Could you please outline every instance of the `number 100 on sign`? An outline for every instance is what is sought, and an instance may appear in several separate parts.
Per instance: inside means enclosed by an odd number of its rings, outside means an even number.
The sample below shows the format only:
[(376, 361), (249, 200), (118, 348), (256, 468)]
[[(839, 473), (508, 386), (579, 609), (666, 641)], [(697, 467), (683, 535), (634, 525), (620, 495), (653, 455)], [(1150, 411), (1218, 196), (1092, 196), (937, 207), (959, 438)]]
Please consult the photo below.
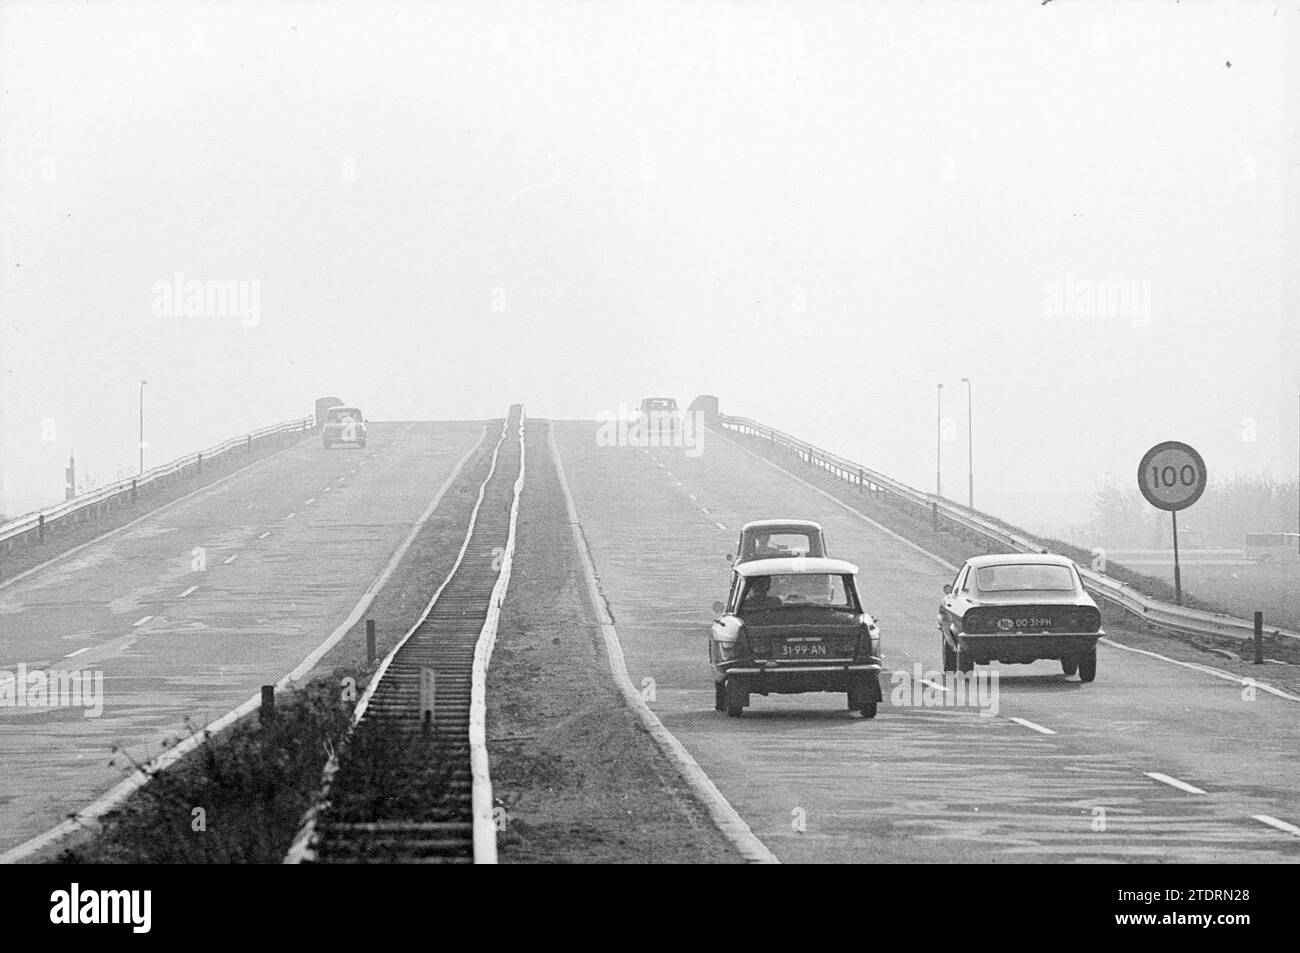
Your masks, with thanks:
[(1141, 492), (1152, 505), (1163, 510), (1176, 511), (1191, 506), (1203, 494), (1206, 483), (1206, 469), (1203, 459), (1197, 451), (1188, 445), (1177, 441), (1166, 441), (1151, 448), (1143, 457), (1139, 467), (1138, 480)]

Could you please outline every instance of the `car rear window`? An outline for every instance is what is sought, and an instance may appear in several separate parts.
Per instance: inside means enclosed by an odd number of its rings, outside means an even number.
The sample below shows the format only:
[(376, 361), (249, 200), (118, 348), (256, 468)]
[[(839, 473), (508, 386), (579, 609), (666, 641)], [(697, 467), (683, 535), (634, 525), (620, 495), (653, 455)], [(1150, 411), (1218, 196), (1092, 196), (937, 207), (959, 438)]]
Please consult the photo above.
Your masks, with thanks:
[(985, 592), (1018, 591), (1073, 591), (1075, 587), (1074, 575), (1070, 567), (1050, 564), (1010, 564), (981, 567), (976, 572), (978, 589)]
[(355, 421), (359, 421), (362, 416), (359, 410), (355, 408), (334, 408), (329, 411), (329, 420), (337, 422), (350, 418)]
[(805, 533), (773, 533), (751, 535), (746, 543), (746, 552), (741, 555), (747, 557), (791, 557), (811, 554), (811, 537)]
[[(750, 577), (742, 603), (742, 608), (771, 608), (804, 606), (808, 605), (847, 609), (857, 609), (844, 576), (833, 574), (809, 573), (798, 573)], [(758, 580), (765, 580), (767, 588), (765, 601), (762, 590), (765, 583)]]

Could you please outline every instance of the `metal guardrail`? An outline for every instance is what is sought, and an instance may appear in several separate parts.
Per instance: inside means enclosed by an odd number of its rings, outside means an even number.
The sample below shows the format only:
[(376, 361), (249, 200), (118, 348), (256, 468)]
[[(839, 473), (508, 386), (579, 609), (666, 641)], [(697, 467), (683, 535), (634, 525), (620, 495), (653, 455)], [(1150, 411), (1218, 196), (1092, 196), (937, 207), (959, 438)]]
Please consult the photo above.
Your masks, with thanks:
[(16, 518), (0, 525), (0, 546), (11, 547), (15, 541), (29, 534), (36, 534), (43, 540), (44, 533), (58, 521), (81, 514), (88, 509), (112, 502), (124, 495), (135, 495), (141, 488), (193, 466), (201, 470), (202, 464), (239, 447), (251, 448), (253, 442), (270, 436), (297, 431), (308, 432), (315, 421), (311, 416), (275, 424), (225, 441), (214, 446), (151, 469), (138, 476), (117, 481), (69, 500)]
[[(1045, 553), (1050, 551), (1039, 542), (940, 497), (920, 491), (830, 452), (748, 418), (719, 414), (719, 423), (723, 428), (767, 440), (773, 445), (793, 451), (807, 463), (824, 470), (862, 491), (890, 497), (897, 502), (928, 514), (934, 522), (945, 521), (988, 543), (1021, 553)], [(1246, 639), (1254, 636), (1253, 621), (1217, 613), (1174, 605), (1148, 596), (1128, 585), (1086, 566), (1078, 565), (1079, 573), (1090, 591), (1155, 626), (1180, 633)], [(1300, 639), (1300, 633), (1269, 625), (1265, 633), (1285, 638)]]

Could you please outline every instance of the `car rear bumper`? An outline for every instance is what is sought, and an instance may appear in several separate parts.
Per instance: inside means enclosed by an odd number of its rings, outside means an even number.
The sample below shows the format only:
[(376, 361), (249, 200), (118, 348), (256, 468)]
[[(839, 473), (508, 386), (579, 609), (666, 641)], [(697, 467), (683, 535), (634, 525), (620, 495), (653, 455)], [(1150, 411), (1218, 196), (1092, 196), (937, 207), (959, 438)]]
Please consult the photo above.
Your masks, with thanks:
[(746, 691), (764, 695), (825, 691), (832, 692), (848, 691), (851, 684), (865, 681), (874, 688), (875, 700), (880, 701), (880, 664), (875, 662), (828, 662), (813, 664), (791, 664), (742, 662), (719, 665), (715, 669), (715, 680), (736, 679), (743, 682)]
[(1031, 662), (1040, 659), (1062, 659), (1080, 655), (1090, 650), (1105, 633), (1099, 632), (1083, 633), (957, 634), (956, 639), (958, 650), (981, 660), (1017, 663)]

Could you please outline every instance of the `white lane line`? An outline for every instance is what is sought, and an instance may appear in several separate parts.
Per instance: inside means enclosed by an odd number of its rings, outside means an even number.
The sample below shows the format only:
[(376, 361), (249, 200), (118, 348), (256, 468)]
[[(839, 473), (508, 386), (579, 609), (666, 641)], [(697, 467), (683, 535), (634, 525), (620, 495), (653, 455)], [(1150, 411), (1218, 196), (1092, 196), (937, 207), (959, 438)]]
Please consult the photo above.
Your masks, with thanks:
[(721, 530), (726, 531), (727, 527), (723, 524), (715, 521), (715, 525)]
[(146, 623), (155, 617), (152, 615), (148, 615), (132, 623), (132, 627), (137, 627)]
[(955, 572), (958, 567), (903, 536), (889, 529), (829, 492), (808, 482), (790, 471), (732, 439), (725, 431), (719, 431), (709, 427), (708, 432), (714, 433), (720, 439), (728, 441), (734, 447), (773, 469), (778, 471), (826, 498), (883, 533), (898, 541), (947, 570)]
[(258, 540), (264, 539), (270, 536), (271, 534), (268, 530), (257, 537)]
[(1207, 792), (1199, 788), (1171, 776), (1157, 772), (1144, 772), (1145, 775), (1155, 780), (1191, 794), (1206, 794)]
[(707, 516), (707, 515), (711, 515), (708, 509), (703, 507), (700, 507), (702, 513)]
[(1287, 833), (1300, 837), (1300, 827), (1278, 819), (1268, 815), (1252, 815), (1253, 819)]
[[(610, 670), (626, 702), (705, 808), (716, 826), (748, 862), (779, 863), (778, 859), (755, 834), (683, 745), (664, 725), (648, 705), (628, 673), (625, 658), (614, 624), (601, 594), (595, 567), (584, 537), (555, 439), (554, 422), (548, 426), (548, 443), (556, 474), (564, 498), (574, 546), (582, 567), (589, 603), (600, 625)], [(0, 854), (0, 863), (6, 858)]]
[[(950, 571), (956, 571), (956, 566), (912, 541), (882, 525), (827, 491), (810, 483), (788, 470), (734, 440), (724, 431), (710, 429), (709, 431), (744, 453), (821, 495), (879, 530)], [(1180, 661), (1152, 652), (1131, 647), (1115, 642), (1109, 638), (1101, 638), (1100, 642), (1119, 649), (1144, 655), (1245, 686), (1253, 687), (1278, 697), (1293, 701), (1300, 701), (1300, 697), (1253, 679), (1248, 680), (1205, 666)]]
[(321, 492), (326, 493), (330, 492), (332, 491), (332, 487), (328, 486), (324, 488), (322, 488)]
[(676, 487), (683, 487), (683, 483), (680, 481), (674, 481)]
[(179, 594), (178, 598), (185, 598), (189, 595), (193, 593), (198, 587), (197, 585), (192, 585), (183, 592)]
[(1286, 692), (1252, 678), (1244, 678), (1212, 667), (1170, 658), (1157, 653), (1132, 647), (1115, 642), (1109, 638), (1101, 638), (1100, 643), (1126, 651), (1144, 655), (1205, 674), (1246, 687), (1250, 687), (1288, 700), (1300, 702), (1300, 697)]
[(245, 465), (208, 485), (199, 488), (115, 528), (109, 530), (1, 582), (0, 590), (10, 587), (54, 564), (66, 561), (87, 548), (106, 539), (122, 533), (147, 520), (154, 519), (163, 513), (193, 500), (198, 501), (225, 491), (236, 483), (248, 478), (254, 471), (268, 468), (275, 459), (297, 448), (298, 444), (291, 445)]
[(292, 519), (296, 516), (296, 512), (291, 512), (284, 518), (287, 519)]
[[(260, 692), (231, 711), (196, 731), (143, 766), (149, 770), (136, 771), (91, 804), (54, 827), (0, 854), (0, 865), (14, 863), (71, 834), (85, 830), (86, 822), (97, 819), (117, 806), (158, 772), (165, 769), (195, 748), (207, 737), (216, 733), (261, 706)], [(369, 608), (379, 590), (384, 586), (439, 503), (470, 457), (486, 439), (488, 431), (486, 427), (479, 439), (455, 465), (444, 483), (391, 557), (383, 572), (374, 580), (345, 620), (291, 672), (276, 683), (277, 690), (299, 681), (312, 670), (320, 659), (349, 632)], [(129, 640), (120, 647), (124, 652), (135, 640)]]
[(238, 558), (238, 554), (233, 554), (224, 560), (223, 559), (223, 564), (229, 564), (234, 562)]
[(305, 505), (309, 505), (314, 503), (316, 502), (316, 498), (314, 497), (305, 501)]
[(1015, 717), (1011, 717), (1010, 720), (1024, 727), (1045, 735), (1056, 735), (1055, 731), (1023, 718)]
[(64, 656), (64, 658), (71, 658), (86, 652), (90, 651), (95, 646), (88, 646), (70, 653)]

